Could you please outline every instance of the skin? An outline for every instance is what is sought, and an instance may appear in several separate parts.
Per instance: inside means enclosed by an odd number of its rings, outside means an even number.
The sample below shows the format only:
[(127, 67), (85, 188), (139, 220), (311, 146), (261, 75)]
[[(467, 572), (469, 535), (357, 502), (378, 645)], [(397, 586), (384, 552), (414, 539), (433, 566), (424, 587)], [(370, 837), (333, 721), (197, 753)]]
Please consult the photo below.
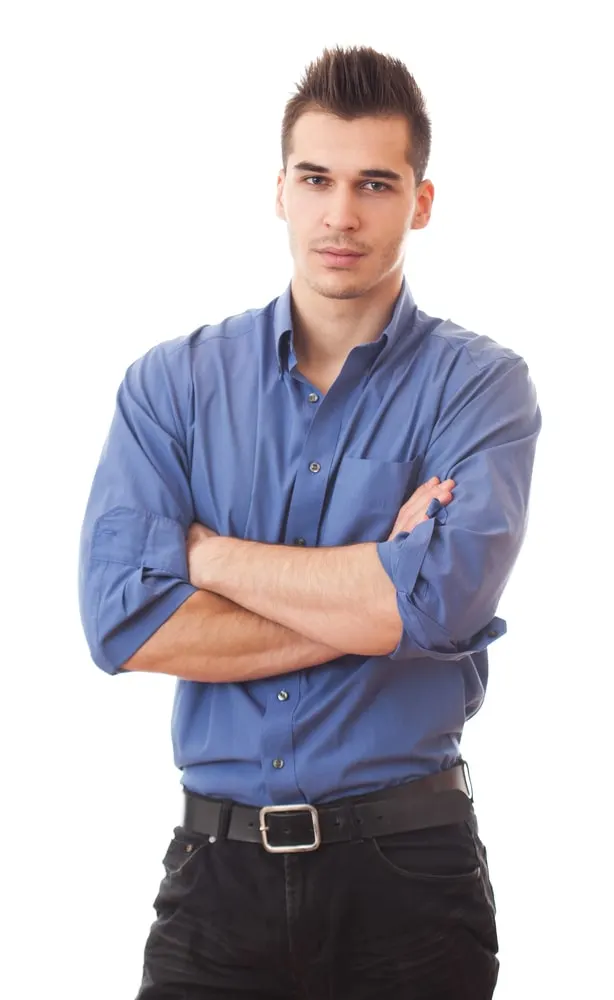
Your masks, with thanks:
[[(193, 524), (188, 535), (188, 560), (191, 583), (200, 588), (221, 595), (245, 608), (307, 637), (348, 653), (367, 655), (385, 655), (394, 651), (402, 635), (402, 622), (397, 608), (396, 589), (381, 564), (374, 543), (328, 548), (293, 548), (222, 537), (203, 525)], [(426, 510), (433, 496), (440, 498), (444, 506), (452, 500), (453, 480), (447, 480), (442, 484), (430, 481), (419, 488), (401, 509), (389, 538), (403, 531), (409, 531), (426, 518)]]
[[(347, 122), (321, 112), (308, 112), (297, 121), (287, 166), (277, 177), (276, 214), (286, 222), (293, 261), (292, 301), (295, 348), (299, 369), (322, 394), (329, 391), (353, 346), (376, 340), (389, 321), (402, 284), (405, 246), (410, 231), (428, 225), (434, 196), (433, 184), (427, 180), (416, 186), (412, 167), (407, 163), (408, 129), (404, 119), (363, 118)], [(199, 588), (123, 667), (165, 673), (200, 681), (241, 681), (319, 665), (346, 653), (385, 655), (395, 649), (402, 632), (395, 589), (381, 564), (374, 543), (328, 548), (297, 548), (221, 537), (205, 525), (193, 524), (186, 542), (191, 583)], [(433, 496), (445, 505), (453, 499), (454, 480), (433, 480), (420, 486), (401, 509), (389, 538), (426, 520), (426, 511)], [(317, 252), (328, 245), (364, 253), (355, 266), (346, 269), (326, 262)], [(392, 170), (399, 179), (364, 177), (360, 170)], [(327, 172), (301, 167), (305, 163), (327, 168)]]
[[(277, 180), (276, 213), (287, 225), (290, 249), (294, 263), (292, 290), (295, 347), (300, 370), (309, 377), (312, 373), (331, 385), (354, 345), (376, 340), (389, 321), (402, 284), (405, 247), (410, 231), (424, 228), (430, 220), (435, 187), (428, 179), (416, 186), (414, 173), (405, 156), (410, 139), (405, 119), (362, 118), (347, 122), (322, 112), (308, 112), (296, 122), (286, 171), (280, 170)], [(317, 252), (328, 245), (364, 253), (355, 267), (347, 269), (328, 265)], [(359, 177), (360, 171), (372, 169), (389, 170), (400, 176), (398, 180)], [(296, 168), (305, 162), (328, 168), (329, 174)]]

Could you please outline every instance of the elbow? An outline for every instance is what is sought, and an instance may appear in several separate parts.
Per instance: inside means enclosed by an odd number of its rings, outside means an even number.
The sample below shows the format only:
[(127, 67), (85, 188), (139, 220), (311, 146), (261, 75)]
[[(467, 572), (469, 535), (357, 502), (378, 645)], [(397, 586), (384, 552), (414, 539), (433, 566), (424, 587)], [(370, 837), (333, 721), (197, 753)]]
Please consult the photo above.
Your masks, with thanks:
[(127, 659), (128, 653), (122, 655), (120, 650), (117, 646), (117, 629), (104, 631), (101, 627), (97, 601), (86, 600), (84, 595), (81, 595), (80, 606), (82, 627), (92, 663), (103, 672), (112, 676), (124, 671), (125, 665), (123, 661)]
[(450, 630), (454, 627), (450, 622), (447, 628), (418, 612), (407, 616), (399, 643), (390, 655), (392, 659), (410, 659), (418, 657), (425, 657), (440, 660), (455, 661), (484, 650), (493, 642), (507, 632), (506, 620), (494, 616), (484, 625), (478, 626), (471, 632), (472, 625), (459, 623), (455, 631)]
[(122, 672), (127, 668), (124, 664), (116, 662), (109, 658), (104, 640), (101, 641), (98, 637), (90, 636), (86, 628), (86, 638), (91, 659), (95, 666), (105, 673), (112, 676)]
[(101, 569), (97, 587), (95, 577), (87, 581), (81, 596), (81, 617), (92, 660), (103, 672), (113, 675), (128, 671), (160, 672), (160, 648), (167, 656), (172, 654), (165, 644), (153, 638), (181, 605), (196, 592), (196, 588), (184, 581), (171, 577), (162, 578), (155, 587), (141, 581), (141, 571), (128, 567), (122, 567), (121, 573), (116, 573), (107, 582)]
[(154, 654), (153, 641), (147, 641), (134, 650), (128, 646), (128, 636), (120, 637), (116, 635), (112, 637), (104, 636), (98, 639), (88, 641), (91, 659), (96, 666), (105, 673), (113, 676), (117, 674), (128, 672), (157, 672), (157, 659)]

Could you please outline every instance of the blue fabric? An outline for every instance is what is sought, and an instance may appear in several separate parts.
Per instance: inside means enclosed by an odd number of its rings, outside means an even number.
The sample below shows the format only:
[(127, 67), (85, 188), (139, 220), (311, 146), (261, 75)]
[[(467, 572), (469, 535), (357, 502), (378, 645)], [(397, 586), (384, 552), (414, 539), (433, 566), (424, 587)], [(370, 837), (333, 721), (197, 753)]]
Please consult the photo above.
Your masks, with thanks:
[[(330, 664), (248, 683), (198, 683), (178, 680), (172, 719), (173, 752), (184, 784), (193, 791), (254, 804), (321, 801), (374, 790), (448, 767), (458, 758), (463, 725), (482, 705), (488, 677), (488, 646), (506, 632), (506, 623), (494, 613), (525, 536), (534, 454), (542, 420), (535, 389), (524, 359), (491, 339), (418, 310), (405, 278), (390, 321), (377, 341), (353, 348), (332, 388), (323, 397), (297, 370), (292, 338), (291, 285), (272, 303), (156, 346), (129, 367), (118, 391), (115, 413), (93, 482), (81, 534), (79, 585), (81, 618), (94, 662), (109, 674), (121, 673), (123, 664), (195, 590), (188, 580), (185, 545), (188, 528), (195, 519), (223, 535), (276, 544), (330, 546), (376, 541), (379, 558), (395, 586), (404, 635), (390, 656), (344, 656)], [(431, 503), (426, 522), (387, 541), (400, 507), (421, 483), (434, 476), (457, 480), (452, 504)]]

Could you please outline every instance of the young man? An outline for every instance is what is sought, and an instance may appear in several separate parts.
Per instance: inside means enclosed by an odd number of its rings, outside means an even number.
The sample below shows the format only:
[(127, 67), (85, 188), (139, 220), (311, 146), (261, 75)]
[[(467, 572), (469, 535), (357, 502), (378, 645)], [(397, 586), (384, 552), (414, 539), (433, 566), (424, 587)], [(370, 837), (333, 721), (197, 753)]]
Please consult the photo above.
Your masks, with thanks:
[(169, 998), (378, 998), (491, 998), (498, 972), (495, 908), (487, 864), (459, 746), (464, 724), (482, 705), (488, 672), (488, 647), (507, 627), (494, 613), (525, 536), (532, 470), (541, 417), (526, 363), (514, 350), (418, 310), (402, 272), (408, 232), (428, 225), (434, 188), (425, 177), (431, 130), (420, 91), (404, 64), (366, 48), (328, 51), (308, 68), (284, 115), (277, 211), (288, 227), (295, 272), (285, 293), (269, 304), (155, 347), (130, 367), (119, 389), (116, 412), (94, 481), (82, 533), (80, 584), (82, 619), (95, 663), (110, 674), (133, 670), (168, 673), (178, 678), (173, 718), (173, 747), (185, 790), (185, 810), (164, 859), (166, 873), (155, 902), (157, 917), (146, 945), (141, 1000)]

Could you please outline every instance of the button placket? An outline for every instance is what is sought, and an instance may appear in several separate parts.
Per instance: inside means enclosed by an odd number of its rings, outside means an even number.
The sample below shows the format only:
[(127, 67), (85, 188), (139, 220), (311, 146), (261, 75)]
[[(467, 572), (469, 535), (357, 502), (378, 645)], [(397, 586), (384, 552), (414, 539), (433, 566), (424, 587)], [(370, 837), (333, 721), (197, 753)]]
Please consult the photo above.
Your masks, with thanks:
[[(331, 464), (342, 423), (343, 415), (348, 406), (348, 401), (343, 391), (343, 385), (339, 384), (324, 397), (313, 387), (307, 386), (303, 399), (304, 438), (286, 524), (286, 540), (293, 545), (317, 545), (317, 534), (326, 495), (329, 468)], [(305, 403), (317, 404), (310, 413)]]

